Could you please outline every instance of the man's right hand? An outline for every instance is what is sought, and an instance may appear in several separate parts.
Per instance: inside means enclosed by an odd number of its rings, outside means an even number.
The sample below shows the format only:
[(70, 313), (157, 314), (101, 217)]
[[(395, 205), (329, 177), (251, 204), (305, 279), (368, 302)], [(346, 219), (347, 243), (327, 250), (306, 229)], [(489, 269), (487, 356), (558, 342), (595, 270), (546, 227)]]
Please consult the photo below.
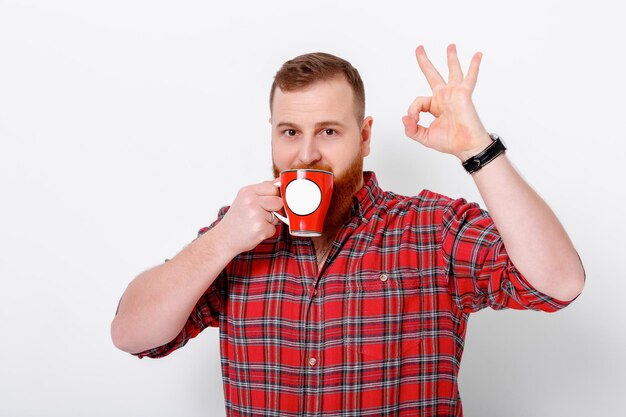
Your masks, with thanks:
[(241, 188), (225, 216), (215, 227), (221, 236), (221, 240), (226, 249), (235, 256), (243, 252), (253, 249), (261, 242), (273, 236), (276, 232), (276, 225), (279, 221), (271, 212), (280, 210), (283, 206), (278, 187), (273, 184), (279, 179), (274, 180), (248, 186)]

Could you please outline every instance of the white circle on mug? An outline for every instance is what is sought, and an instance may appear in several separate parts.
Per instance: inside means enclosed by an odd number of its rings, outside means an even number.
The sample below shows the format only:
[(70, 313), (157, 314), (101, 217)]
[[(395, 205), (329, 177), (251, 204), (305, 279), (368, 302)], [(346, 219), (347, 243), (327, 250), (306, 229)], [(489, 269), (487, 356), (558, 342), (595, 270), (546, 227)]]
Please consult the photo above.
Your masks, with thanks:
[(305, 178), (301, 178), (290, 182), (285, 189), (285, 200), (290, 210), (296, 215), (305, 216), (315, 212), (320, 205), (322, 197), (321, 191), (318, 185), (314, 182)]

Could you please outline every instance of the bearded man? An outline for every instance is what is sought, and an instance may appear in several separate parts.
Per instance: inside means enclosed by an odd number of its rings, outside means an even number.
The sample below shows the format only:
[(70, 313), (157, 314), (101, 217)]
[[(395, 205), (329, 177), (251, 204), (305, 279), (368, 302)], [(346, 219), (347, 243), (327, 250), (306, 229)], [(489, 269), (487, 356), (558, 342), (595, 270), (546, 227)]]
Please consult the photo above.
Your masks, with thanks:
[[(417, 196), (404, 196), (381, 190), (373, 172), (363, 172), (363, 159), (370, 154), (373, 118), (365, 115), (365, 93), (359, 72), (345, 60), (322, 52), (303, 55), (286, 62), (276, 74), (270, 95), (274, 179), (242, 188), (230, 206), (221, 208), (215, 221), (174, 258), (137, 276), (124, 293), (111, 329), (114, 345), (137, 356), (161, 357), (173, 352), (208, 326), (219, 327), (226, 411), (229, 416), (273, 415), (290, 416), (385, 415), (462, 416), (457, 380), (469, 314), (486, 307), (556, 311), (566, 306), (582, 292), (585, 273), (573, 245), (553, 212), (517, 173), (508, 160), (501, 139), (484, 128), (471, 100), (482, 55), (476, 52), (464, 76), (453, 44), (447, 49), (449, 75), (447, 83), (430, 61), (421, 45), (416, 50), (416, 59), (432, 90), (432, 96), (417, 97), (402, 120), (407, 136), (427, 147), (456, 156), (475, 181), (488, 209), (423, 189)], [(311, 168), (331, 171), (336, 178), (330, 207), (321, 237), (296, 237), (272, 214), (284, 207), (275, 182), (281, 170)], [(418, 124), (423, 111), (436, 118), (428, 127)]]

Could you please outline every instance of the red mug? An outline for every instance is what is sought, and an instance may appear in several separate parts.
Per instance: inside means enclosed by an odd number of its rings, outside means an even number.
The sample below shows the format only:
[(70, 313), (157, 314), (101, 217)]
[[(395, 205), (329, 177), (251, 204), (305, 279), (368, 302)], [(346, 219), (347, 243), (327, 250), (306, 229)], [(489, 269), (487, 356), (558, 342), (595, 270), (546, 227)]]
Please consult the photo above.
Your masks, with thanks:
[(291, 235), (303, 237), (321, 237), (325, 218), (330, 204), (332, 195), (334, 175), (328, 171), (313, 169), (295, 169), (282, 171), (279, 178), (275, 185), (280, 187), (286, 217), (274, 212), (275, 216), (287, 224)]

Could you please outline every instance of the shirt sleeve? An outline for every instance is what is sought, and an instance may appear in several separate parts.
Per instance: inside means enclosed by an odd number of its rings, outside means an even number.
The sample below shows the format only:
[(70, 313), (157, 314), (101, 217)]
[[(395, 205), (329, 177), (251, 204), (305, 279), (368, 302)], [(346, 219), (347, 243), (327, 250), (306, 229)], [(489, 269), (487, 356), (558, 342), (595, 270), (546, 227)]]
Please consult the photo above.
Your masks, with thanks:
[[(140, 358), (146, 357), (155, 358), (163, 357), (184, 346), (191, 339), (195, 337), (203, 330), (208, 327), (218, 327), (226, 278), (226, 272), (227, 268), (224, 269), (205, 293), (201, 296), (179, 334), (170, 342), (166, 344), (146, 351), (132, 354)], [(201, 228), (198, 232), (197, 239), (218, 224), (227, 212), (229, 207), (222, 207), (218, 213), (218, 217), (210, 226)]]
[(558, 300), (542, 293), (532, 287), (510, 260), (503, 242), (490, 216), (475, 203), (468, 203), (463, 199), (449, 201), (444, 210), (442, 220), (442, 245), (444, 262), (449, 280), (449, 287), (455, 303), (463, 312), (472, 313), (487, 307), (497, 310), (508, 308), (538, 310), (546, 312), (555, 312), (572, 303)]

